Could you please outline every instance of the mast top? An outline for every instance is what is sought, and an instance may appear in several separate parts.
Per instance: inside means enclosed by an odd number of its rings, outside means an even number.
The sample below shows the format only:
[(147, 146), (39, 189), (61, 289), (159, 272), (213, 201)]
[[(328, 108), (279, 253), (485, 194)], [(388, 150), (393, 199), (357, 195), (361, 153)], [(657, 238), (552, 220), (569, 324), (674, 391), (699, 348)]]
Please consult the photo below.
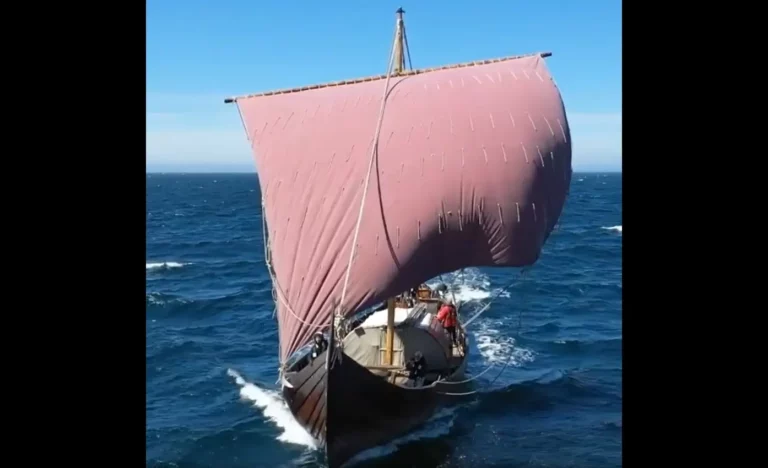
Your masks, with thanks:
[(396, 12), (397, 16), (396, 27), (395, 49), (394, 66), (392, 71), (394, 75), (400, 75), (406, 71), (406, 54), (408, 54), (408, 60), (410, 65), (410, 54), (408, 49), (406, 32), (403, 17), (404, 11), (401, 6)]
[[(408, 45), (408, 40), (403, 18), (405, 11), (401, 6), (396, 11), (397, 17), (395, 39), (395, 54), (393, 66), (393, 75), (400, 77), (425, 73), (429, 72), (482, 65), (503, 61), (513, 60), (537, 55), (543, 58), (550, 57), (552, 52), (541, 52), (474, 61), (453, 64), (419, 69), (414, 69), (411, 62), (411, 56)], [(308, 85), (286, 89), (281, 89), (250, 94), (225, 98), (224, 103), (234, 103), (241, 99), (293, 93), (331, 87), (349, 85), (378, 80), (387, 78), (386, 74), (337, 81), (336, 82)], [(408, 67), (406, 67), (406, 57), (408, 61)]]

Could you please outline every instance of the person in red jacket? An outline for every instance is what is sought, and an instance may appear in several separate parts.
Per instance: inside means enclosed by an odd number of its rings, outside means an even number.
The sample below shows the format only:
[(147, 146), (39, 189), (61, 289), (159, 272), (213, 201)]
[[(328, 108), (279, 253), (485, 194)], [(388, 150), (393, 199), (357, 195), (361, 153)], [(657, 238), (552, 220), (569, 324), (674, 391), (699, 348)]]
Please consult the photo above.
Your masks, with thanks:
[(457, 316), (456, 309), (452, 302), (448, 301), (438, 310), (437, 318), (442, 324), (443, 328), (447, 331), (453, 343), (456, 341), (456, 334)]

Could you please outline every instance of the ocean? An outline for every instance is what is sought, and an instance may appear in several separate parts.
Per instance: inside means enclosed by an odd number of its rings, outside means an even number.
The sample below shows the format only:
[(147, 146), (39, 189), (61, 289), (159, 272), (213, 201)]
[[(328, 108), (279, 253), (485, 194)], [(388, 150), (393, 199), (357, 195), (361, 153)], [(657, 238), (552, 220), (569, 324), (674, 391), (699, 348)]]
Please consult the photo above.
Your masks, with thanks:
[[(575, 173), (560, 223), (549, 239), (538, 263), (521, 276), (518, 269), (471, 268), (442, 277), (460, 299), (471, 301), (462, 312), (478, 309), (495, 295), (494, 304), (469, 327), (472, 350), (469, 371), (476, 374), (492, 366), (478, 380), (479, 393), (438, 412), (424, 427), (394, 442), (359, 455), (350, 467), (615, 467), (622, 466), (622, 174)], [(146, 291), (146, 464), (152, 467), (318, 467), (321, 457), (307, 434), (294, 422), (277, 391), (277, 337), (269, 277), (264, 265), (258, 181), (255, 174), (147, 174)], [(517, 277), (517, 282), (503, 293), (500, 289)]]

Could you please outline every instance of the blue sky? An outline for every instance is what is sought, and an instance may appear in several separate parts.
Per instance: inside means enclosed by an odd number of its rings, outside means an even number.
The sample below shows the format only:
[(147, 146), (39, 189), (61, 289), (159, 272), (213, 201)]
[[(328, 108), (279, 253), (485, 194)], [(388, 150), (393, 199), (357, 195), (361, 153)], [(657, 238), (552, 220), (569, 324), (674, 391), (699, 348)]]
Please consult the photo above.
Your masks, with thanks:
[(621, 0), (488, 0), (477, 2), (446, 0), (374, 0), (299, 1), (250, 0), (147, 0), (147, 170), (254, 170), (251, 153), (235, 107), (222, 101), (229, 96), (385, 73), (394, 25), (394, 10), (403, 5), (413, 66), (417, 68), (541, 51), (554, 52), (546, 61), (562, 92), (571, 125), (574, 170), (621, 170), (622, 106)]

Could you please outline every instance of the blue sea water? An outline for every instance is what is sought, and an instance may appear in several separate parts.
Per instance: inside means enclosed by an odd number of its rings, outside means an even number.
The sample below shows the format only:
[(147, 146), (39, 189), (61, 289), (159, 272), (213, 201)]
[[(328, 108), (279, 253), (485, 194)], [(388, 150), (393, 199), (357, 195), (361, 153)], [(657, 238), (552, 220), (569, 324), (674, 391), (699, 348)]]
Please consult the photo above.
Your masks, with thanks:
[[(477, 380), (481, 392), (437, 413), (423, 428), (399, 440), (361, 455), (355, 466), (440, 467), (614, 467), (622, 465), (622, 183), (621, 174), (574, 174), (570, 196), (557, 229), (550, 238), (538, 263), (521, 277), (516, 269), (473, 268), (443, 278), (474, 310), (499, 293), (492, 306), (470, 326), (473, 345), (469, 372), (477, 373), (494, 366)], [(154, 467), (275, 467), (318, 466), (321, 457), (306, 434), (297, 426), (277, 394), (277, 340), (269, 278), (264, 265), (258, 182), (255, 174), (147, 174), (146, 313), (146, 463)], [(498, 292), (515, 277), (520, 279), (507, 292)]]

